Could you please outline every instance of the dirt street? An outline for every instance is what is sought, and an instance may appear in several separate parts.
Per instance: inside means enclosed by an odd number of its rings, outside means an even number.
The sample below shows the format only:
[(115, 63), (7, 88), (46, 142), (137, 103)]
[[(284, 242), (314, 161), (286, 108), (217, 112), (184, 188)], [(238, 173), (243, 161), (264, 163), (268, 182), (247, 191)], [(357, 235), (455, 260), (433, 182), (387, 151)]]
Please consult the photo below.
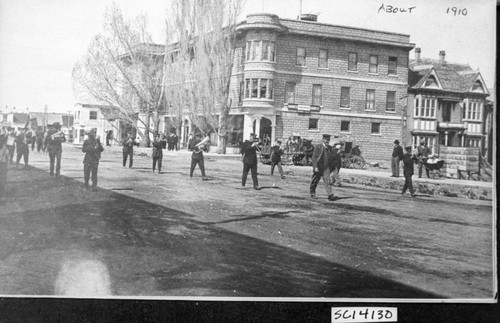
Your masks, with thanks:
[(105, 150), (99, 168), (99, 190), (95, 192), (83, 190), (83, 153), (78, 148), (67, 144), (63, 149), (62, 176), (54, 179), (48, 175), (48, 155), (31, 152), (29, 169), (9, 168), (8, 179), (9, 191), (7, 201), (0, 205), (0, 295), (57, 295), (86, 296), (87, 289), (115, 296), (166, 296), (360, 298), (442, 298), (478, 299), (493, 297), (492, 202), (421, 196), (414, 198), (373, 188), (348, 184), (334, 189), (339, 201), (328, 202), (321, 181), (317, 190), (319, 200), (309, 198), (310, 172), (295, 166), (286, 166), (287, 176), (283, 181), (279, 176), (270, 177), (270, 166), (259, 164), (259, 179), (262, 190), (253, 190), (250, 175), (245, 189), (241, 187), (241, 160), (222, 156), (204, 158), (209, 181), (201, 181), (200, 170), (196, 169), (194, 178), (189, 178), (190, 155), (183, 152), (165, 152), (162, 174), (152, 173), (150, 157), (134, 156), (134, 169), (122, 168), (121, 153)]

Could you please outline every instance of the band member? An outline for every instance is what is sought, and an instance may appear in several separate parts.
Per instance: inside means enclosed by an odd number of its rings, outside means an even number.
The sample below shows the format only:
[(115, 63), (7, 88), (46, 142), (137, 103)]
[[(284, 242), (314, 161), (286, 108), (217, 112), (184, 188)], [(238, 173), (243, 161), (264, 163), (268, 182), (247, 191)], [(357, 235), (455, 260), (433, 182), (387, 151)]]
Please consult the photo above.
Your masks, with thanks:
[(414, 161), (419, 159), (418, 158), (411, 154), (412, 147), (410, 146), (406, 146), (405, 148), (406, 152), (403, 157), (403, 173), (405, 178), (405, 182), (402, 191), (402, 195), (406, 194), (405, 193), (408, 188), (410, 192), (412, 197), (416, 195), (414, 189), (412, 185), (412, 176), (414, 172)]
[(162, 138), (160, 134), (156, 134), (154, 140), (152, 144), (153, 148), (152, 155), (153, 162), (152, 167), (153, 172), (155, 172), (156, 164), (158, 164), (158, 174), (162, 173), (161, 172), (163, 155), (163, 151), (166, 147), (167, 142), (165, 138)]
[(330, 175), (330, 168), (333, 163), (332, 159), (333, 159), (332, 149), (329, 145), (331, 135), (324, 134), (322, 139), (322, 143), (315, 146), (312, 159), (313, 171), (310, 187), (310, 193), (312, 198), (316, 199), (316, 188), (322, 176), (325, 184), (325, 188), (327, 192), (329, 201), (333, 201), (337, 199), (333, 193), (331, 180)]
[(250, 136), (250, 140), (246, 140), (242, 145), (241, 152), (243, 156), (242, 160), (243, 162), (242, 185), (244, 188), (246, 183), (248, 172), (251, 170), (254, 189), (259, 190), (257, 174), (257, 165), (258, 161), (256, 152), (260, 150), (259, 145), (259, 141), (255, 134), (251, 133)]
[(84, 173), (85, 189), (89, 189), (89, 185), (90, 173), (92, 176), (92, 191), (96, 191), (97, 187), (97, 178), (98, 166), (101, 154), (104, 149), (101, 144), (99, 136), (96, 137), (94, 130), (89, 130), (84, 133), (88, 136), (83, 143), (82, 150), (85, 154), (83, 162), (84, 166)]
[(24, 165), (25, 169), (28, 165), (29, 153), (29, 144), (31, 140), (31, 138), (27, 136), (26, 128), (22, 128), (24, 129), (20, 129), (15, 141), (16, 143), (16, 150), (17, 154), (16, 163), (16, 167), (18, 167), (21, 159), (22, 158), (24, 159), (25, 167)]
[(4, 200), (6, 196), (7, 174), (9, 158), (9, 152), (5, 144), (5, 140), (0, 140), (0, 202), (4, 201)]
[(43, 140), (43, 132), (41, 131), (37, 131), (36, 136), (36, 140), (35, 138), (36, 144), (37, 152), (40, 152), (42, 150), (44, 138)]
[(284, 153), (284, 151), (281, 146), (282, 142), (278, 140), (275, 145), (271, 148), (271, 176), (273, 176), (275, 166), (277, 166), (282, 179), (286, 178), (285, 177), (282, 167), (281, 161), (281, 157)]
[(8, 127), (7, 129), (6, 144), (5, 144), (7, 149), (9, 153), (9, 160), (10, 164), (13, 164), (13, 159), (15, 148), (15, 144), (16, 138), (15, 129), (11, 127)]
[(206, 182), (207, 178), (205, 172), (203, 150), (207, 141), (208, 141), (208, 137), (201, 141), (201, 134), (197, 133), (194, 138), (191, 142), (189, 148), (193, 152), (191, 158), (190, 177), (193, 177), (194, 170), (197, 164), (198, 164), (202, 174), (202, 180)]
[(55, 170), (55, 174), (57, 178), (60, 174), (61, 163), (62, 149), (62, 142), (66, 141), (65, 135), (61, 130), (61, 126), (59, 122), (56, 122), (50, 126), (44, 141), (44, 150), (48, 151), (50, 162), (50, 176), (54, 176), (54, 164), (56, 161)]
[(123, 158), (123, 167), (126, 167), (127, 157), (129, 157), (129, 168), (133, 168), (133, 146), (139, 146), (139, 143), (135, 141), (133, 137), (132, 138), (132, 133), (128, 133), (126, 138), (124, 138), (122, 142), (123, 150), (122, 148)]

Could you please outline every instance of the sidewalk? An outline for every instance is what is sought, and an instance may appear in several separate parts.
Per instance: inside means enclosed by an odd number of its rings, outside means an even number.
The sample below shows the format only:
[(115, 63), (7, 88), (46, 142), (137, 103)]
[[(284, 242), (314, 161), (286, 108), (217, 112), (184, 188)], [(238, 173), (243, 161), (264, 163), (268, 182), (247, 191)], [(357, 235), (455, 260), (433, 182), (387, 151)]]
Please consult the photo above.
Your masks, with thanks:
[[(472, 199), (493, 200), (494, 192), (494, 183), (468, 180), (462, 180), (447, 178), (418, 178), (415, 174), (413, 177), (413, 185), (416, 190), (420, 194), (467, 198)], [(390, 170), (379, 169), (378, 171), (363, 169), (348, 169), (342, 168), (340, 174), (342, 183), (348, 183), (393, 190), (402, 190), (404, 182), (404, 177), (395, 178), (391, 176)], [(311, 172), (311, 167), (304, 166), (284, 165), (284, 171), (290, 175), (310, 176)], [(233, 160), (241, 160), (241, 154), (230, 154), (222, 155), (212, 151), (204, 154), (206, 158)], [(138, 156), (151, 157), (152, 148), (142, 147), (134, 148), (134, 154)], [(165, 151), (166, 154), (173, 155), (181, 155), (190, 156), (192, 152), (185, 149), (175, 151)], [(123, 147), (116, 145), (109, 147), (104, 148), (117, 153), (121, 153)], [(264, 164), (258, 167), (266, 167)]]

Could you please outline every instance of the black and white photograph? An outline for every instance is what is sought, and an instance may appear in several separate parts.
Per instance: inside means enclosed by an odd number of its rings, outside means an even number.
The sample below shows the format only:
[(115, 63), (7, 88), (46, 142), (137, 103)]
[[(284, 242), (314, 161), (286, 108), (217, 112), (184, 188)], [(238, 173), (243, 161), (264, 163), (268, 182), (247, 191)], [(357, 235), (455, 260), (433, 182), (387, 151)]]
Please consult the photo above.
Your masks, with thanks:
[[(481, 304), (470, 317), (467, 311), (424, 315), (421, 310), (413, 321), (489, 321), (480, 313), (497, 303), (496, 90), (497, 2), (493, 0), (385, 0), (0, 0), (0, 295), (11, 311), (45, 299), (51, 302), (89, 302), (103, 308), (110, 302), (148, 302), (177, 311), (176, 302), (196, 308), (185, 321), (292, 321), (301, 308), (301, 321), (329, 322), (410, 321), (412, 316), (403, 307), (423, 303), (439, 312), (434, 306)], [(123, 319), (140, 320), (137, 311), (122, 309)], [(34, 309), (29, 319), (40, 318)]]

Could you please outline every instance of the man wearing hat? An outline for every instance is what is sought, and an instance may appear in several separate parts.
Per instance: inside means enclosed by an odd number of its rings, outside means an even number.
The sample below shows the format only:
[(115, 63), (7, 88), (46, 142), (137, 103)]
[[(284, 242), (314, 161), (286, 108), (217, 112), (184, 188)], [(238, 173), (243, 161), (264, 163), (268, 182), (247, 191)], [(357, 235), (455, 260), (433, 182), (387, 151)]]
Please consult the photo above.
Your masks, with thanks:
[(16, 167), (18, 167), (21, 159), (22, 158), (24, 159), (25, 167), (24, 165), (25, 169), (28, 165), (29, 153), (29, 140), (26, 132), (27, 128), (21, 128), (15, 140), (16, 144), (16, 150), (17, 154), (16, 163)]
[(257, 167), (258, 161), (256, 151), (260, 150), (258, 141), (256, 135), (252, 133), (250, 136), (250, 140), (246, 140), (242, 145), (241, 151), (242, 155), (243, 166), (242, 181), (242, 186), (245, 187), (246, 182), (249, 170), (251, 170), (254, 189), (259, 190), (257, 174)]
[(399, 139), (398, 141), (397, 138), (394, 142), (394, 146), (392, 156), (392, 161), (391, 165), (392, 173), (391, 177), (399, 177), (400, 164), (400, 160), (402, 160), (404, 153), (403, 154), (403, 149), (400, 145)]
[(85, 131), (85, 133), (88, 137), (85, 140), (82, 147), (82, 152), (85, 153), (83, 162), (84, 166), (84, 175), (85, 189), (89, 189), (89, 184), (90, 174), (92, 174), (92, 191), (96, 191), (97, 187), (97, 178), (98, 166), (102, 151), (104, 150), (98, 136), (96, 139), (95, 131), (93, 129)]
[(202, 137), (201, 133), (196, 133), (194, 138), (191, 142), (188, 148), (188, 149), (192, 151), (191, 161), (190, 174), (190, 178), (192, 178), (196, 165), (198, 164), (201, 172), (202, 174), (202, 181), (206, 181), (207, 179), (205, 172), (203, 151), (204, 145), (201, 138)]
[[(418, 156), (417, 154), (418, 160), (418, 178), (422, 178), (422, 171), (424, 163), (426, 162), (428, 158), (432, 153), (425, 140), (423, 138), (420, 142), (420, 147), (419, 145), (417, 149), (418, 151)], [(427, 178), (429, 178), (429, 168), (425, 167)]]
[(312, 158), (313, 172), (312, 178), (310, 186), (310, 193), (312, 198), (316, 198), (316, 188), (322, 176), (325, 184), (325, 188), (327, 192), (328, 196), (328, 200), (333, 201), (337, 199), (333, 194), (332, 185), (330, 175), (330, 169), (333, 162), (333, 153), (331, 148), (329, 145), (330, 139), (330, 135), (324, 134), (322, 138), (322, 143), (315, 146)]
[(123, 167), (125, 167), (127, 162), (127, 157), (129, 160), (129, 168), (133, 168), (133, 157), (134, 153), (133, 150), (134, 145), (139, 147), (139, 143), (135, 141), (132, 135), (133, 134), (129, 132), (126, 137), (122, 140), (122, 154), (123, 160), (122, 158), (123, 163)]
[(410, 146), (406, 146), (405, 148), (406, 152), (403, 156), (402, 161), (403, 159), (403, 171), (405, 179), (405, 182), (402, 190), (402, 194), (403, 196), (408, 188), (410, 192), (412, 197), (416, 195), (414, 189), (412, 185), (412, 176), (414, 172), (414, 162), (417, 158), (411, 153), (412, 147)]
[(57, 178), (60, 174), (61, 163), (62, 149), (62, 142), (66, 141), (65, 135), (61, 130), (61, 126), (59, 122), (55, 122), (50, 126), (44, 141), (44, 150), (48, 151), (50, 162), (50, 176), (54, 176), (54, 164), (56, 161), (55, 170), (55, 174)]

